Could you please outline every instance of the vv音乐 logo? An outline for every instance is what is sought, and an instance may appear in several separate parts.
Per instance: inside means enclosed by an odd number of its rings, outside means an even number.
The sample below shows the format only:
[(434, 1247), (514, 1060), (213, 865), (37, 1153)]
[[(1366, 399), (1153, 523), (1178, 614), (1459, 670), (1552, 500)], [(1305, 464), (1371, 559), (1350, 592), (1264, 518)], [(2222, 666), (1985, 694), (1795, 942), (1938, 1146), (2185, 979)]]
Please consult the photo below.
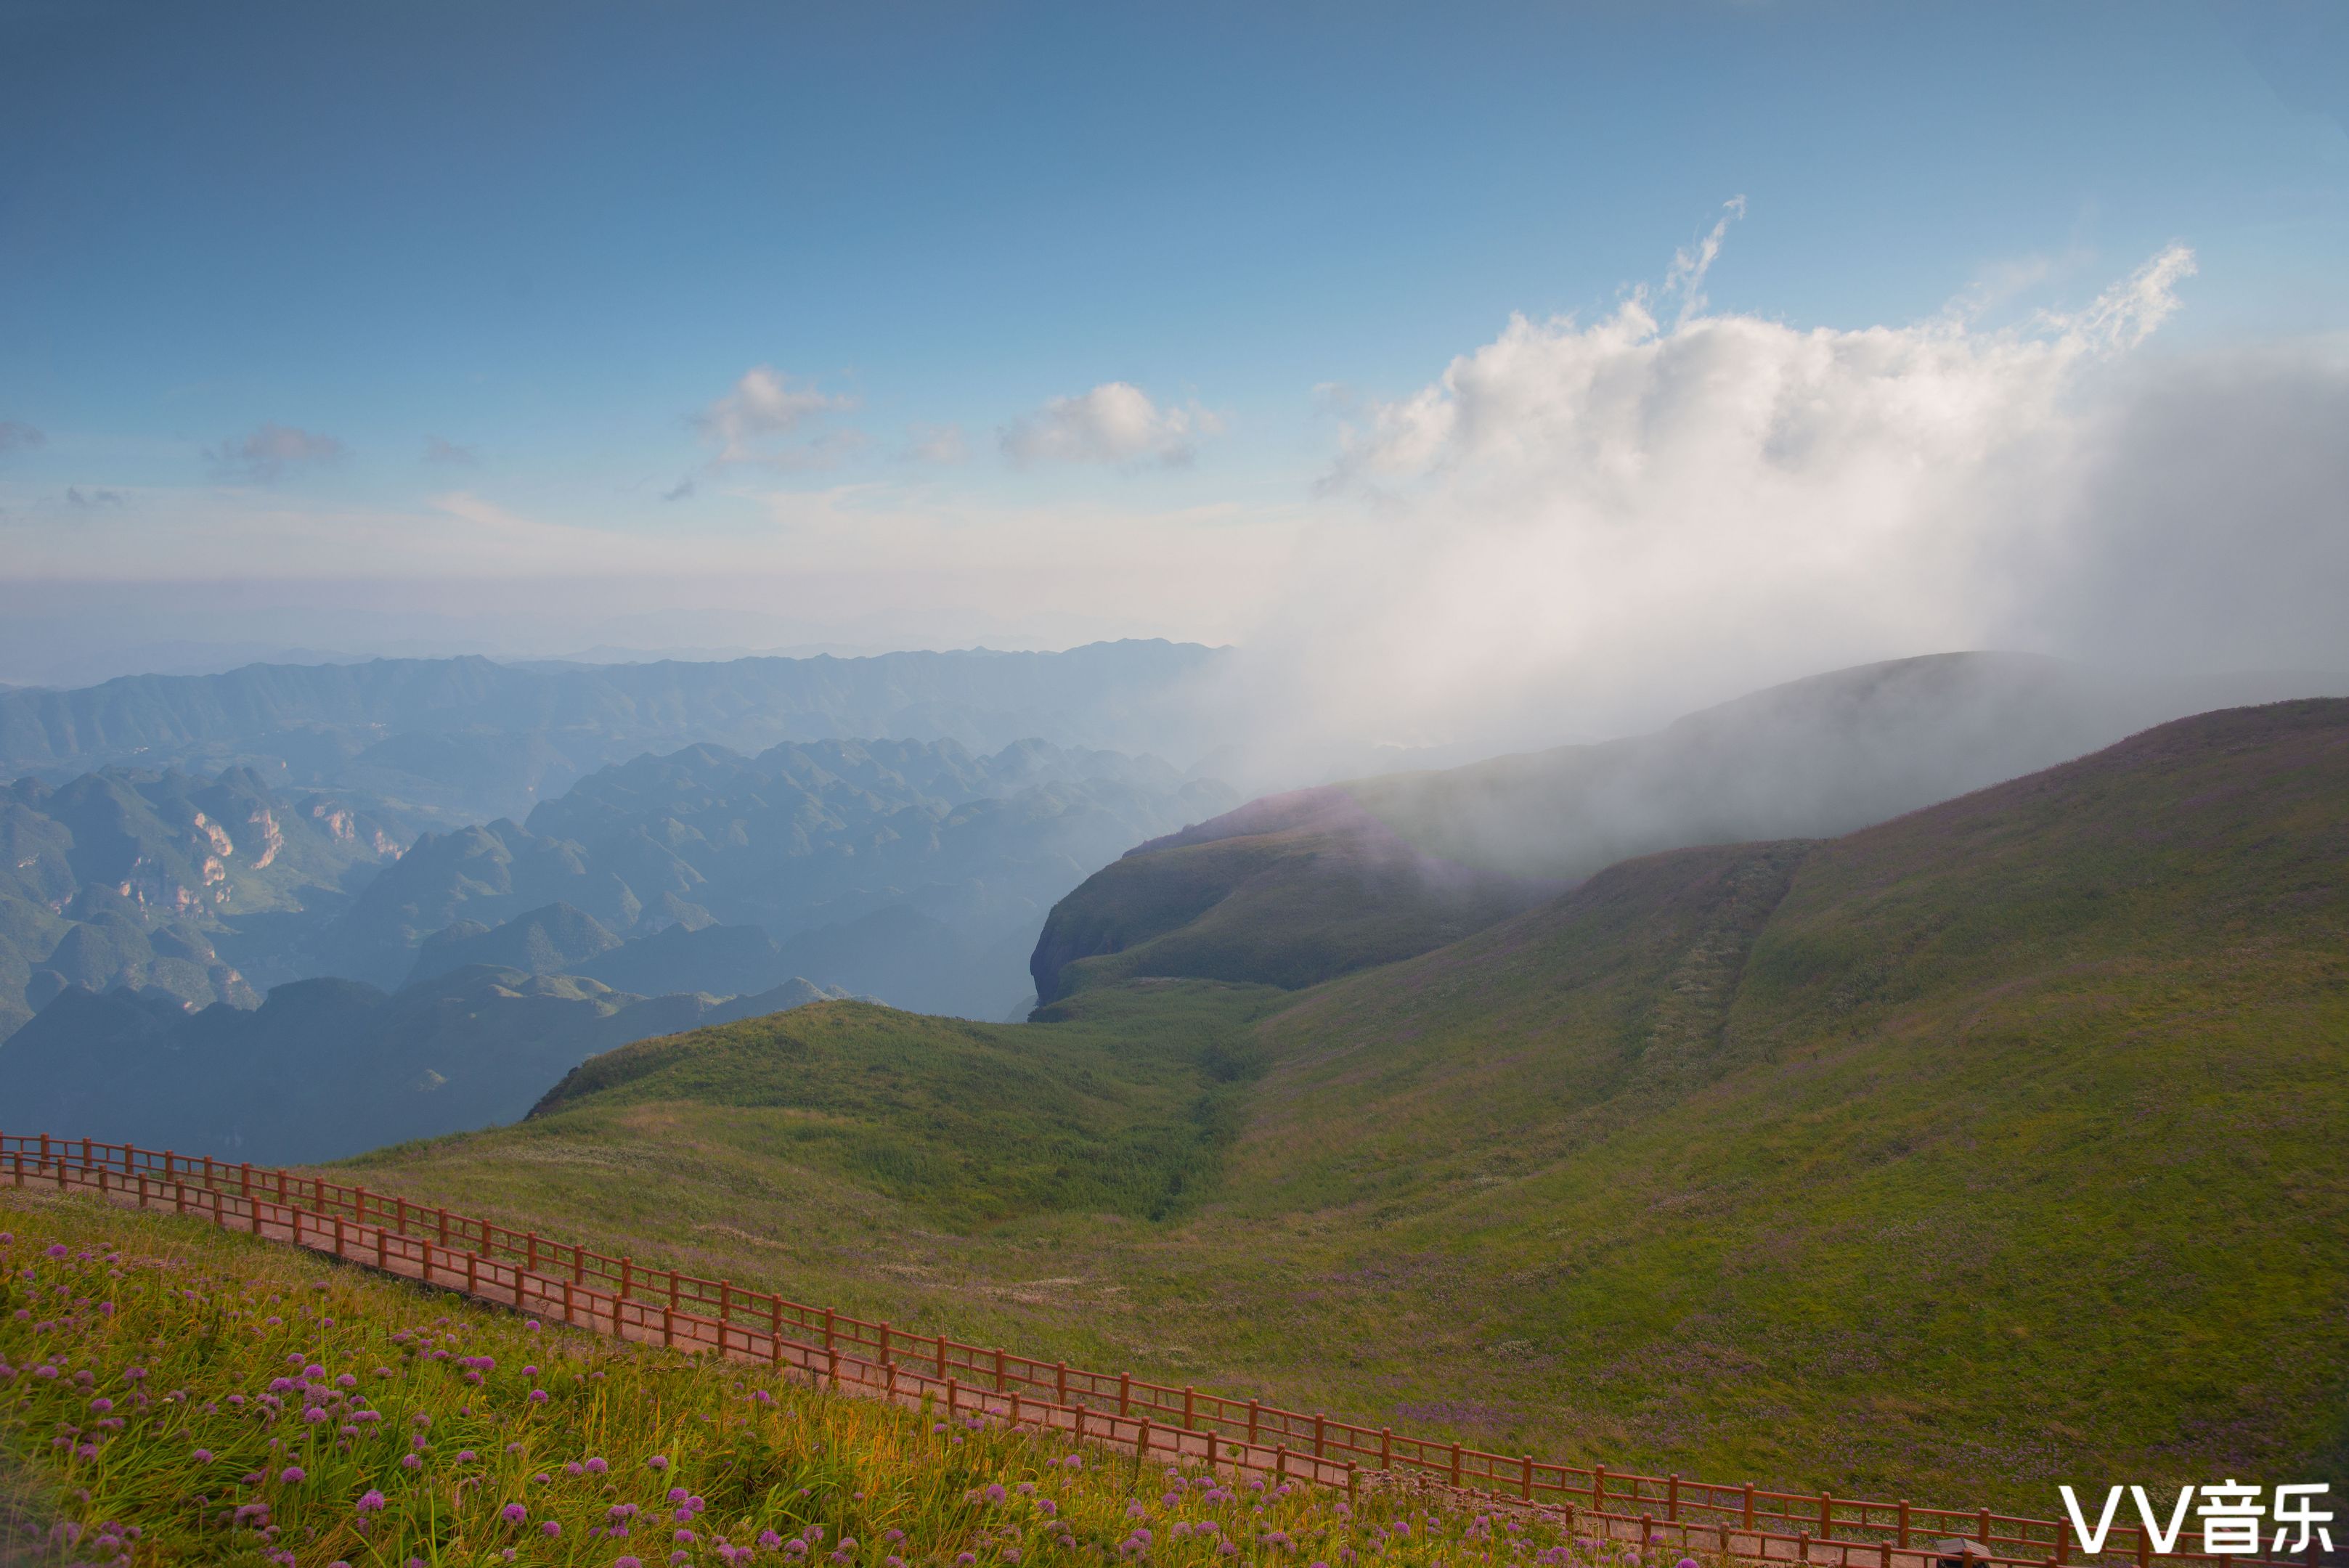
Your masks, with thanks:
[[(2263, 1545), (2271, 1554), (2307, 1552), (2313, 1538), (2328, 1554), (2333, 1548), (2328, 1526), (2334, 1515), (2314, 1504), (2330, 1491), (2328, 1483), (2279, 1484), (2272, 1489), (2272, 1507), (2262, 1507), (2262, 1488), (2230, 1480), (2220, 1483), (2182, 1488), (2165, 1522), (2142, 1486), (2128, 1486), (2154, 1553), (2174, 1553), (2188, 1523), (2189, 1506), (2199, 1494), (2203, 1502), (2192, 1514), (2199, 1521), (2200, 1552), (2212, 1555), (2260, 1555)], [(2089, 1526), (2072, 1485), (2058, 1487), (2082, 1550), (2091, 1555), (2102, 1551), (2118, 1513), (2124, 1487), (2111, 1486), (2095, 1526)], [(2275, 1525), (2272, 1540), (2262, 1540), (2265, 1526)]]

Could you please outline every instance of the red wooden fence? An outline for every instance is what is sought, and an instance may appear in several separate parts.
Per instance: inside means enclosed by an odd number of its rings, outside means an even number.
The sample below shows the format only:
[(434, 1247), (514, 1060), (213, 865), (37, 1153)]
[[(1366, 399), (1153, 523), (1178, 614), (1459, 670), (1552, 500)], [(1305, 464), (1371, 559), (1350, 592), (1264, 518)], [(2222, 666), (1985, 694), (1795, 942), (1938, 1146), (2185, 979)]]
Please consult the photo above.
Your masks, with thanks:
[[(764, 1360), (897, 1398), (935, 1398), (948, 1408), (1060, 1428), (1147, 1453), (1205, 1459), (1328, 1484), (1355, 1486), (1363, 1470), (1416, 1475), (1452, 1488), (1564, 1511), (1594, 1530), (1747, 1556), (1878, 1568), (1930, 1568), (1946, 1537), (1987, 1546), (1991, 1563), (2086, 1563), (2065, 1521), (1755, 1488), (1551, 1462), (1299, 1411), (926, 1335), (615, 1256), (289, 1170), (44, 1135), (0, 1135), (0, 1171), (16, 1184), (90, 1189), (264, 1234), (280, 1231), (297, 1243), (618, 1336)], [(2158, 1553), (2143, 1526), (2116, 1520), (2097, 1563), (2251, 1563), (2188, 1552)]]

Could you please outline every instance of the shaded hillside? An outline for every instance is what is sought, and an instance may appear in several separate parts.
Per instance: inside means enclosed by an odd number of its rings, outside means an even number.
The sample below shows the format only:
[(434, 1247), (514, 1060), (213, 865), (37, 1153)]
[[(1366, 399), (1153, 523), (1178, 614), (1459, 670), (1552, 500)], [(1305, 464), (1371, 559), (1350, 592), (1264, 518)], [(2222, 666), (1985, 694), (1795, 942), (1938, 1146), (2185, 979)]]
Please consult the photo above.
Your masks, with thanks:
[(327, 797), (281, 798), (252, 773), (231, 769), (210, 779), (173, 771), (87, 774), (56, 789), (26, 778), (0, 792), (0, 1040), (67, 985), (140, 987), (188, 1003), (258, 1001), (239, 964), (239, 934), (247, 924), (340, 907), (348, 888), (401, 852), (405, 831)]
[(1058, 744), (1195, 756), (1206, 749), (1190, 713), (1191, 685), (1220, 657), (1214, 649), (1153, 640), (1097, 644), (1062, 653), (901, 653), (865, 658), (750, 658), (708, 664), (672, 661), (610, 665), (502, 665), (483, 658), (381, 659), (351, 665), (253, 665), (212, 676), (129, 676), (78, 691), (0, 690), (0, 776), (37, 771), (55, 779), (134, 758), (140, 766), (250, 767), (277, 789), (326, 789), (402, 803), (450, 825), (522, 815), (592, 771), (647, 751), (705, 743), (753, 751), (784, 742), (862, 738), (948, 740), (985, 753), (1032, 736)]
[[(2218, 703), (2214, 683), (2190, 687), (2137, 685), (2038, 655), (1974, 653), (1928, 656), (1839, 671), (1771, 688), (1685, 717), (1654, 735), (1502, 758), (1442, 771), (1388, 775), (1264, 800), (1162, 843), (1143, 845), (1076, 891), (1054, 913), (1033, 960), (1040, 997), (1049, 998), (1093, 975), (1198, 974), (1293, 985), (1427, 949), (1520, 906), (1503, 897), (1458, 899), (1478, 876), (1567, 885), (1628, 858), (1690, 845), (1836, 835), (2093, 751), (2146, 726)], [(1393, 865), (1408, 855), (1431, 871), (1423, 879), (1364, 879), (1361, 864)], [(1373, 933), (1356, 952), (1351, 931)], [(1116, 962), (1070, 964), (1112, 953)]]
[(1555, 886), (1459, 867), (1413, 849), (1340, 789), (1321, 789), (1268, 798), (1196, 827), (1143, 845), (1104, 868), (1052, 908), (1029, 965), (1040, 1002), (1048, 1005), (1079, 987), (1142, 975), (1187, 976), (1301, 987), (1360, 968), (1411, 955), (1463, 936), (1557, 891)]
[(0, 1048), (0, 1099), (11, 1123), (233, 1160), (269, 1161), (334, 1160), (384, 1144), (518, 1119), (547, 1088), (583, 1058), (646, 1037), (790, 1008), (831, 995), (803, 981), (721, 1002), (706, 995), (633, 996), (576, 977), (532, 975), (508, 969), (472, 966), (388, 994), (360, 982), (323, 978), (275, 987), (256, 1010), (216, 1005), (192, 1015), (171, 998), (118, 990), (101, 995), (74, 987), (57, 997)]
[[(380, 1180), (423, 1197), (489, 1204), (543, 1226), (559, 1215), (640, 1256), (689, 1256), (697, 1269), (1059, 1354), (1130, 1358), (1167, 1377), (1381, 1424), (1429, 1423), (1485, 1443), (1844, 1494), (1944, 1494), (2051, 1512), (2055, 1480), (2124, 1472), (2169, 1485), (2215, 1474), (2340, 1474), (2349, 1445), (2349, 702), (2222, 712), (2166, 726), (2089, 758), (1833, 840), (1691, 849), (1635, 859), (1457, 943), (1292, 994), (1232, 990), (1272, 1010), (1195, 1035), (1201, 982), (1138, 979), (1091, 986), (988, 1041), (1068, 1075), (1063, 1030), (1108, 1025), (1121, 1054), (1160, 1062), (1185, 1037), (1237, 1064), (1239, 1133), (1206, 1191), (1150, 1226), (1108, 1203), (1039, 1209), (961, 1235), (937, 1230), (935, 1196), (797, 1129), (844, 1113), (859, 1140), (920, 1150), (924, 1171), (991, 1171), (990, 1127), (885, 1085), (864, 1093), (849, 1064), (904, 1052), (897, 1070), (952, 1084), (956, 1055), (917, 1022), (859, 1012), (860, 1045), (828, 1067), (671, 1055), (672, 1041), (593, 1061), (528, 1125), (370, 1161)], [(1172, 1138), (1193, 1113), (1135, 1097), (1128, 1112)]]

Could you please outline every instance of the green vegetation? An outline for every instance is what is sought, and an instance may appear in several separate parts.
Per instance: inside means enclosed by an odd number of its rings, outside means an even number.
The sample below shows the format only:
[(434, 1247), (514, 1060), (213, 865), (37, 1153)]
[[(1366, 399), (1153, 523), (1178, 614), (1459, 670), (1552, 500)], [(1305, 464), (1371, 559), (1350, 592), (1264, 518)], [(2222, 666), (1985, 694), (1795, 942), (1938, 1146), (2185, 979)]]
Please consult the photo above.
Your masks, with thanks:
[[(2055, 1484), (2349, 1470), (2349, 702), (2313, 702), (2210, 715), (2156, 730), (2102, 754), (1837, 840), (1679, 851), (1623, 863), (1561, 899), (1438, 950), (1290, 995), (1143, 980), (1082, 990), (1040, 1024), (984, 1034), (1006, 1075), (994, 1099), (953, 1073), (981, 1059), (930, 1021), (823, 1006), (832, 1096), (898, 1042), (895, 1070), (975, 1098), (967, 1125), (920, 1098), (843, 1099), (861, 1132), (1026, 1176), (991, 1214), (855, 1163), (837, 1143), (787, 1133), (794, 1106), (749, 1102), (740, 1069), (575, 1088), (531, 1124), (370, 1159), (368, 1182), (926, 1329), (1477, 1441), (1661, 1471), (2053, 1513)], [(1242, 1130), (1164, 1213), (1038, 1181), (1025, 1106), (1060, 1104), (1087, 1029), (1120, 1073), (1170, 1073), (1185, 1049), (1268, 1064), (1221, 1090)], [(1188, 1085), (1127, 1098), (1102, 1137), (1179, 1127)], [(757, 1093), (790, 1100), (794, 1079), (768, 1077)]]
[[(1154, 995), (1145, 1009), (1125, 997), (1062, 1009), (1063, 1024), (1051, 1029), (910, 1016), (868, 1004), (837, 1002), (633, 1046), (595, 1057), (573, 1072), (543, 1100), (530, 1134), (554, 1140), (619, 1128), (641, 1109), (678, 1102), (722, 1104), (734, 1112), (728, 1140), (745, 1151), (829, 1168), (948, 1223), (966, 1227), (1041, 1211), (1098, 1212), (1154, 1220), (1166, 1218), (1211, 1184), (1223, 1150), (1239, 1130), (1239, 1095), (1264, 1063), (1242, 1030), (1278, 995), (1264, 988), (1183, 984)], [(1134, 1047), (1136, 1013), (1147, 1016), (1147, 1046)]]
[(1554, 886), (1450, 865), (1416, 852), (1337, 789), (1263, 800), (1114, 861), (1054, 905), (1030, 965), (1040, 999), (1048, 1004), (1081, 990), (1140, 976), (1181, 976), (1297, 988), (1429, 950), (1485, 927), (1557, 891)]
[(834, 1568), (1094, 1563), (1139, 1554), (1175, 1565), (1378, 1556), (1404, 1567), (1479, 1553), (1578, 1563), (1543, 1522), (1501, 1523), (1402, 1489), (1370, 1489), (1354, 1506), (1331, 1491), (1219, 1479), (967, 1416), (951, 1428), (935, 1414), (813, 1391), (778, 1374), (561, 1331), (199, 1223), (110, 1210), (91, 1200), (0, 1191), (0, 1462), (22, 1474), (40, 1511), (33, 1530), (59, 1556), (88, 1563), (363, 1565), (831, 1563)]

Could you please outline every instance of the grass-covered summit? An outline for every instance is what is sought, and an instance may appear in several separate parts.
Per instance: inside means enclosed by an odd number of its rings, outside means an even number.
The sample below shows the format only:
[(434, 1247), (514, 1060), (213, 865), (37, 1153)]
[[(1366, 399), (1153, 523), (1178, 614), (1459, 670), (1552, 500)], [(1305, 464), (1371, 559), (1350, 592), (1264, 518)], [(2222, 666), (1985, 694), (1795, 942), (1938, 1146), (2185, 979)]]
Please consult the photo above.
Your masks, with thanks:
[[(1726, 1479), (2054, 1512), (2054, 1482), (2344, 1471), (2349, 1443), (2349, 703), (2327, 700), (2215, 713), (2154, 729), (2095, 755), (1842, 837), (1690, 849), (1631, 860), (1464, 939), (1294, 993), (1143, 979), (1082, 990), (1038, 1023), (947, 1040), (932, 1022), (827, 1005), (804, 1066), (784, 1050), (733, 1062), (688, 1040), (633, 1048), (661, 1069), (596, 1085), (596, 1065), (523, 1127), (372, 1158), (368, 1183), (461, 1202), (891, 1319), (1394, 1425), (1448, 1429), (1482, 1445)], [(1182, 1201), (1154, 1211), (1041, 1171), (1048, 1147), (1102, 1164), (1110, 1149), (1189, 1149)], [(909, 1150), (1024, 1195), (991, 1215), (846, 1153), (854, 1138)]]

